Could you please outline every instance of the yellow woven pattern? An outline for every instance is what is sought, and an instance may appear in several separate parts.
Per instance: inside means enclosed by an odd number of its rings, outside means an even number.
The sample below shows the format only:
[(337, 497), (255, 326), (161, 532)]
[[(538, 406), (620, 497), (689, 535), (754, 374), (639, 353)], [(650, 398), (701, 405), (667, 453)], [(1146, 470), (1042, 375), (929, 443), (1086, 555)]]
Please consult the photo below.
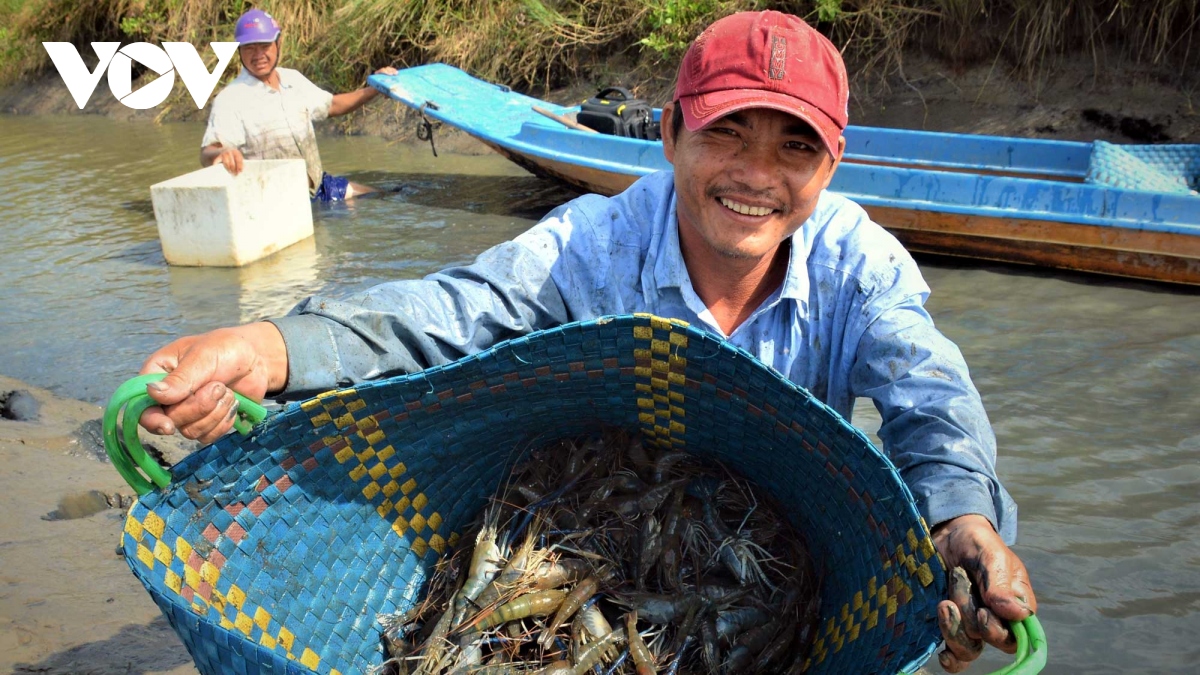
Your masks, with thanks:
[(881, 624), (891, 628), (889, 620), (901, 606), (912, 600), (914, 592), (906, 579), (915, 579), (925, 588), (935, 581), (928, 561), (937, 554), (923, 520), (921, 538), (911, 529), (906, 533), (905, 542), (897, 545), (896, 550), (882, 565), (884, 580), (880, 584), (878, 576), (870, 577), (865, 589), (856, 592), (851, 600), (842, 606), (837, 615), (826, 619), (820, 634), (815, 641), (805, 669), (820, 663), (831, 653), (837, 653), (848, 643), (855, 641), (863, 630), (873, 630)]
[[(326, 393), (302, 405), (315, 428), (333, 421), (343, 435), (324, 437), (320, 443), (334, 450), (334, 456), (353, 481), (363, 483), (362, 493), (375, 507), (381, 518), (390, 518), (394, 534), (402, 538), (410, 531), (416, 535), (410, 548), (417, 556), (423, 556), (431, 549), (439, 554), (458, 543), (459, 533), (443, 534), (443, 515), (429, 508), (429, 500), (411, 477), (403, 479), (407, 469), (402, 461), (387, 465), (396, 453), (390, 443), (377, 450), (376, 446), (387, 439), (373, 416), (354, 416), (366, 408), (366, 404), (351, 389)], [(252, 640), (256, 628), (259, 643), (270, 650), (282, 649), (289, 660), (297, 660), (312, 671), (320, 668), (320, 656), (311, 647), (295, 645), (295, 634), (274, 620), (269, 610), (248, 601), (246, 591), (233, 583), (223, 592), (217, 588), (221, 578), (220, 567), (204, 557), (197, 570), (189, 564), (195, 551), (192, 544), (178, 537), (172, 547), (162, 540), (166, 522), (152, 511), (139, 521), (130, 515), (125, 524), (125, 532), (136, 542), (136, 557), (152, 574), (160, 565), (165, 585), (186, 600), (190, 598), (191, 610), (205, 616), (211, 607), (217, 611), (221, 628), (239, 631)], [(356, 453), (346, 439), (352, 433), (366, 441), (368, 447)], [(170, 569), (175, 559), (182, 561), (183, 577)], [(225, 616), (230, 606), (236, 610), (232, 621)], [(331, 669), (330, 675), (341, 675), (337, 669)]]
[[(123, 530), (136, 542), (136, 557), (151, 573), (161, 566), (165, 585), (185, 599), (190, 595), (191, 609), (201, 615), (206, 615), (210, 607), (218, 612), (220, 625), (227, 630), (238, 630), (249, 638), (256, 627), (260, 632), (258, 642), (271, 650), (281, 647), (289, 660), (298, 660), (314, 671), (320, 666), (320, 657), (309, 648), (305, 647), (298, 658), (295, 653), (294, 635), (285, 627), (273, 622), (271, 612), (247, 602), (245, 591), (233, 583), (223, 594), (217, 587), (221, 576), (219, 567), (206, 558), (196, 570), (189, 563), (196, 552), (191, 543), (177, 537), (173, 547), (161, 540), (165, 524), (157, 514), (150, 512), (141, 520), (134, 518), (132, 508)], [(183, 578), (170, 569), (174, 560), (181, 561), (184, 572)], [(235, 617), (232, 621), (225, 616), (228, 606), (236, 609)], [(341, 675), (337, 669), (330, 669), (330, 675)], [(202, 588), (208, 591), (209, 598), (205, 598)]]
[[(375, 508), (380, 517), (391, 521), (393, 532), (401, 538), (412, 532), (411, 551), (422, 557), (431, 549), (440, 555), (458, 542), (459, 533), (442, 533), (443, 515), (429, 508), (429, 501), (424, 493), (418, 491), (417, 482), (413, 478), (404, 479), (407, 468), (403, 462), (388, 463), (397, 453), (390, 443), (377, 450), (376, 445), (386, 442), (386, 435), (379, 427), (376, 418), (370, 415), (355, 416), (366, 408), (366, 403), (355, 396), (354, 388), (322, 395), (302, 405), (315, 428), (333, 421), (342, 436), (326, 437), (323, 441), (327, 447), (337, 447), (333, 457), (346, 468), (351, 479), (362, 484), (362, 494)], [(342, 440), (352, 433), (366, 441), (368, 447), (358, 452)]]
[(642, 432), (647, 440), (662, 448), (683, 447), (682, 435), (686, 431), (684, 386), (687, 361), (685, 355), (688, 344), (687, 334), (673, 331), (677, 327), (687, 327), (687, 323), (679, 320), (665, 319), (646, 314), (636, 316), (649, 318), (651, 326), (634, 326), (633, 331), (636, 342), (634, 348), (637, 401)]

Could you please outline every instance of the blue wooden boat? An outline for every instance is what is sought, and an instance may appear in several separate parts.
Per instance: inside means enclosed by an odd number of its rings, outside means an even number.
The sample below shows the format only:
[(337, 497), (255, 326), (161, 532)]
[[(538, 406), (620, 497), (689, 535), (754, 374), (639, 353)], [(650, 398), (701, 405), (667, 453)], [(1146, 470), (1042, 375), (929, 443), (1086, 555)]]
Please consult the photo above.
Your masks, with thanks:
[[(829, 189), (855, 200), (911, 250), (1035, 265), (1182, 284), (1200, 284), (1200, 181), (1200, 145), (1131, 146), (955, 134), (852, 126), (846, 128), (847, 151)], [(525, 96), (439, 63), (405, 69), (394, 75), (371, 75), (371, 85), (432, 119), (463, 130), (536, 175), (562, 180), (580, 189), (607, 195), (619, 193), (642, 175), (669, 168), (660, 143), (602, 135), (571, 127), (578, 106), (563, 106)]]

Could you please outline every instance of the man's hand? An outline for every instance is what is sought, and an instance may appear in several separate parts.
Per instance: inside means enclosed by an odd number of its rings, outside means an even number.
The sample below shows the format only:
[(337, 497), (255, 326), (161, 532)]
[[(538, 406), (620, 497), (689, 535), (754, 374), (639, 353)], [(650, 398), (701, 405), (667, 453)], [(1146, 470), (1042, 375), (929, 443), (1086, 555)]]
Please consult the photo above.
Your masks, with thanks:
[(261, 322), (230, 328), (224, 328), (200, 335), (181, 338), (156, 351), (143, 364), (139, 374), (163, 372), (169, 373), (163, 380), (147, 385), (148, 395), (162, 405), (147, 409), (140, 418), (141, 425), (153, 433), (167, 436), (177, 430), (185, 437), (210, 444), (231, 429), (236, 411), (234, 391), (255, 400), (261, 400), (267, 392), (281, 390), (286, 383), (287, 371), (286, 349), (281, 335), (272, 323)]
[(395, 68), (390, 66), (386, 66), (376, 70), (374, 74), (393, 75), (397, 74), (398, 70)]
[(212, 163), (214, 164), (221, 163), (229, 173), (236, 176), (244, 169), (244, 157), (240, 150), (236, 148), (227, 148), (222, 150)]
[(1005, 544), (985, 517), (978, 515), (965, 515), (939, 524), (932, 532), (934, 543), (951, 573), (949, 599), (938, 604), (939, 625), (947, 646), (939, 655), (939, 662), (946, 671), (957, 674), (968, 667), (981, 653), (985, 642), (1011, 654), (1015, 652), (1016, 644), (1007, 622), (1021, 620), (1036, 612), (1037, 604), (1024, 564)]

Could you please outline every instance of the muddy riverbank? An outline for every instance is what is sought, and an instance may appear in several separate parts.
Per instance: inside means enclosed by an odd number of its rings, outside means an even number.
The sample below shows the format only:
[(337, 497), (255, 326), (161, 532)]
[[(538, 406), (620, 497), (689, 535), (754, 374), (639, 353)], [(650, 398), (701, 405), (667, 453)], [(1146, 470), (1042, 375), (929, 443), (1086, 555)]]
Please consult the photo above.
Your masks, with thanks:
[[(964, 69), (918, 54), (907, 57), (903, 73), (881, 78), (869, 73), (851, 77), (850, 122), (856, 125), (1087, 141), (1099, 139), (1117, 143), (1200, 143), (1200, 90), (1181, 85), (1159, 67), (1118, 60), (1100, 64), (1088, 53), (1062, 57), (1037, 80), (1017, 73), (1001, 63), (983, 64)], [(126, 108), (111, 96), (104, 85), (98, 86), (84, 112), (78, 109), (57, 74), (50, 73), (39, 79), (0, 90), (0, 112), (35, 115), (98, 114), (118, 119), (161, 123), (205, 120), (208, 112), (195, 109), (190, 100), (141, 111)], [(320, 133), (381, 136), (388, 140), (415, 141), (417, 118), (398, 102), (380, 99), (352, 115), (320, 123)], [(645, 74), (633, 71), (601, 81), (583, 78), (567, 88), (526, 93), (564, 104), (575, 103), (604, 86), (621, 83), (659, 107), (670, 100), (674, 73)], [(437, 136), (440, 150), (477, 155), (490, 151), (485, 146), (444, 127)]]
[[(70, 675), (183, 674), (196, 672), (184, 647), (118, 553), (124, 513), (134, 494), (111, 466), (99, 458), (104, 454), (99, 435), (100, 406), (64, 398), (14, 379), (0, 376), (0, 432), (0, 528), (0, 672)], [(179, 458), (188, 446), (178, 441), (166, 445), (170, 457)], [(22, 410), (10, 410), (14, 391), (23, 403)]]

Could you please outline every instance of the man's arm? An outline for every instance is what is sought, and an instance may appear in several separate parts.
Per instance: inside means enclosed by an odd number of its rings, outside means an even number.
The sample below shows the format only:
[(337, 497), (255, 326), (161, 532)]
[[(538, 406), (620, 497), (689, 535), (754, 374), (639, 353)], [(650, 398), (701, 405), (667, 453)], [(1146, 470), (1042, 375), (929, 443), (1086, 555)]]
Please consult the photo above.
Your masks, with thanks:
[[(981, 654), (984, 641), (1012, 654), (1016, 644), (1005, 622), (1021, 620), (1036, 611), (1037, 604), (1024, 564), (1008, 547), (1016, 538), (1016, 505), (995, 476), (995, 436), (958, 348), (937, 330), (922, 304), (927, 291), (923, 282), (904, 278), (907, 272), (916, 275), (915, 264), (902, 260), (896, 267), (897, 282), (874, 298), (863, 311), (868, 323), (858, 342), (858, 355), (850, 377), (854, 395), (872, 397), (884, 421), (878, 433), (888, 453), (917, 500), (918, 508), (932, 529), (934, 543), (949, 569), (962, 568), (966, 574), (961, 584), (952, 584), (950, 599), (938, 603), (939, 626), (947, 645), (938, 660), (946, 671), (960, 672)], [(969, 589), (972, 583), (983, 605), (978, 608)]]
[(365, 87), (353, 91), (334, 95), (333, 100), (328, 113), (330, 117), (334, 117), (347, 114), (361, 107), (371, 100), (378, 96), (379, 92), (372, 87)]
[(272, 320), (288, 344), (289, 362), (286, 394), (292, 397), (449, 363), (465, 355), (483, 351), (500, 341), (570, 321), (566, 302), (551, 277), (552, 267), (560, 252), (556, 247), (536, 253), (521, 242), (504, 242), (481, 254), (472, 265), (437, 272), (423, 279), (385, 283), (343, 300), (315, 297), (303, 301), (288, 316)]
[(884, 309), (867, 309), (876, 314), (859, 339), (858, 355), (850, 376), (853, 395), (872, 398), (883, 420), (878, 433), (889, 455), (915, 496), (918, 507), (931, 527), (962, 515), (975, 513), (986, 518), (1009, 544), (1016, 539), (1016, 506), (997, 478), (995, 468), (996, 454), (994, 434), (979, 395), (969, 377), (967, 367), (958, 348), (936, 329), (922, 305), (922, 296), (911, 295)]
[[(334, 117), (347, 114), (356, 110), (378, 96), (380, 92), (372, 87), (368, 86), (350, 92), (334, 95), (328, 114), (330, 117)], [(375, 71), (375, 74), (385, 74), (392, 75), (398, 71), (392, 67), (385, 67)]]
[(171, 433), (177, 429), (186, 437), (212, 443), (232, 427), (233, 414), (231, 389), (258, 400), (270, 392), (296, 397), (385, 376), (413, 372), (486, 349), (499, 341), (570, 321), (565, 301), (550, 274), (561, 252), (561, 241), (546, 229), (523, 234), (526, 243), (506, 242), (482, 253), (472, 265), (451, 269), (417, 280), (386, 283), (344, 300), (315, 297), (304, 301), (286, 317), (182, 338), (155, 352), (144, 364), (141, 372), (173, 372), (160, 386), (151, 386), (148, 393), (164, 407), (149, 409), (141, 418), (142, 425), (154, 433)]
[(219, 143), (215, 143), (201, 147), (200, 158), (200, 163), (202, 167), (207, 167), (212, 165), (220, 154), (223, 148)]
[(244, 164), (244, 158), (239, 148), (245, 144), (245, 132), (241, 117), (226, 97), (219, 95), (212, 103), (209, 117), (201, 144), (200, 162), (203, 168), (220, 161), (231, 174), (236, 175), (242, 171)]
[(238, 175), (244, 167), (244, 157), (238, 148), (226, 148), (218, 142), (202, 147), (200, 159), (201, 167), (207, 167), (219, 162), (233, 175)]

